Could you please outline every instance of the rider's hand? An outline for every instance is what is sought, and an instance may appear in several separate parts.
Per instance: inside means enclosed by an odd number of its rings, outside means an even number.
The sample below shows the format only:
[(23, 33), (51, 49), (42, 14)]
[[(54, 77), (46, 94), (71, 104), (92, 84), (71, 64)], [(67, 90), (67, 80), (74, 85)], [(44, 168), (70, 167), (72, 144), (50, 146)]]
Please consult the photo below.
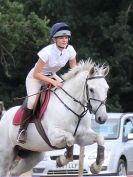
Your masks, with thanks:
[(63, 83), (62, 83), (58, 81), (53, 79), (52, 84), (53, 86), (58, 88), (62, 87)]

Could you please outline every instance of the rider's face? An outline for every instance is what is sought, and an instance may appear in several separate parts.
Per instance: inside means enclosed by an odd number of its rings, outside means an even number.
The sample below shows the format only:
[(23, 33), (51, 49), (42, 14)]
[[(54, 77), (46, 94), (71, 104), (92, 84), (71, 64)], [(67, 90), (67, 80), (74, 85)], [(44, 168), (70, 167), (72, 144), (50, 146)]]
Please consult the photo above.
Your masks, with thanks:
[(68, 44), (69, 37), (67, 36), (62, 36), (54, 38), (54, 41), (57, 45), (58, 46), (62, 48), (66, 48), (66, 47)]

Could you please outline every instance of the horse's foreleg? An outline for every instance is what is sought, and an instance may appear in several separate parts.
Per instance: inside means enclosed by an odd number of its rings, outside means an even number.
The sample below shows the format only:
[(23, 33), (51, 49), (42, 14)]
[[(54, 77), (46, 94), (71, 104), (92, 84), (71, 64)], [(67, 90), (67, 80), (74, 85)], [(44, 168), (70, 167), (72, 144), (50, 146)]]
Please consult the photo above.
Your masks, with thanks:
[(66, 153), (65, 154), (66, 158), (71, 160), (72, 162), (73, 158), (73, 150), (74, 146), (69, 146), (71, 147), (67, 146), (66, 147)]
[(104, 159), (104, 146), (102, 146), (98, 145), (97, 152), (96, 164), (98, 165), (102, 163), (103, 163)]
[(34, 167), (37, 163), (43, 159), (44, 155), (43, 153), (38, 152), (34, 152), (25, 158), (20, 160), (17, 165), (13, 168), (11, 169), (10, 174), (12, 176), (19, 176), (24, 173), (32, 169), (32, 167)]
[(56, 159), (57, 166), (60, 167), (66, 165), (68, 162), (73, 161), (73, 146), (68, 147), (70, 146), (66, 146), (66, 150), (65, 154), (61, 156)]
[(90, 130), (89, 128), (85, 135), (79, 138), (77, 139), (79, 140), (76, 140), (78, 144), (83, 146), (92, 144), (96, 142), (97, 144), (97, 154), (96, 161), (91, 165), (90, 170), (93, 174), (97, 174), (101, 171), (102, 165), (104, 161), (104, 139), (102, 135), (98, 134), (90, 128)]
[(66, 146), (66, 151), (65, 155), (63, 155), (57, 158), (56, 163), (57, 161), (57, 166), (63, 166), (67, 164), (69, 162), (73, 160), (73, 146), (75, 139), (71, 133), (58, 129), (55, 130), (54, 128), (54, 133), (51, 133), (52, 131), (49, 132), (52, 134), (49, 135), (50, 139), (50, 140), (52, 144), (53, 145), (57, 147), (61, 147)]
[(104, 146), (102, 146), (98, 145), (97, 151), (97, 155), (96, 162), (95, 162), (91, 165), (90, 170), (93, 174), (97, 174), (101, 171), (102, 165), (104, 161)]
[(67, 164), (71, 161), (73, 161), (73, 147), (75, 146), (66, 146), (66, 151), (64, 155), (62, 155), (56, 159), (56, 163), (58, 167), (61, 167)]
[(50, 134), (48, 136), (52, 145), (58, 147), (62, 147), (66, 146), (70, 147), (73, 146), (75, 139), (72, 134), (72, 133), (67, 132), (59, 129), (54, 129), (54, 133), (52, 130), (49, 130)]
[(95, 162), (91, 165), (90, 170), (93, 174), (97, 174), (101, 171), (102, 165), (104, 161), (104, 140), (103, 136), (100, 135), (93, 131), (94, 135), (93, 133), (94, 138), (97, 143), (97, 153), (96, 162)]

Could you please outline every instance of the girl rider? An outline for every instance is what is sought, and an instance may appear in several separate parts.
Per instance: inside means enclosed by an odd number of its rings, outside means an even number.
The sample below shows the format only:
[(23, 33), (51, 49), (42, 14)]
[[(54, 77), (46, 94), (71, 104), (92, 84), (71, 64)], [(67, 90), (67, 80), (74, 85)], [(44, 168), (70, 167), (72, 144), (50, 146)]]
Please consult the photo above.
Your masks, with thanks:
[[(39, 59), (38, 60), (34, 67), (35, 68), (32, 68), (28, 75), (26, 79), (26, 85), (27, 95), (32, 95), (36, 93), (40, 90), (41, 86), (42, 85), (50, 83), (51, 84), (55, 87), (62, 87), (61, 79), (60, 77), (56, 75), (56, 72), (66, 65), (67, 62), (69, 62), (70, 69), (76, 65), (76, 52), (73, 47), (73, 46), (68, 44), (71, 36), (71, 32), (69, 27), (66, 23), (62, 22), (53, 25), (50, 32), (51, 32), (51, 36), (53, 40), (53, 44), (51, 44), (41, 49), (37, 54)], [(30, 119), (34, 105), (37, 96), (36, 95), (28, 98), (27, 107), (24, 111), (22, 117), (20, 128), (17, 137), (17, 142), (22, 143), (26, 143), (27, 133), (26, 129)]]

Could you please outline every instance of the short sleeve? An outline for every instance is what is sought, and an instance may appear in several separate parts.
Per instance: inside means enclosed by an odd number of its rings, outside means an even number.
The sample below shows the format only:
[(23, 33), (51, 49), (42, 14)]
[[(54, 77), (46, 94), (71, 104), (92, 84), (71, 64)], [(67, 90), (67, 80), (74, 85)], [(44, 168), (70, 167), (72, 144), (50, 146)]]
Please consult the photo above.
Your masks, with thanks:
[(44, 48), (40, 50), (37, 54), (41, 60), (42, 59), (45, 63), (48, 61), (49, 57), (47, 50)]
[(76, 52), (73, 46), (70, 45), (70, 49), (69, 53), (70, 51), (70, 56), (69, 60), (71, 60), (75, 58), (77, 53)]

